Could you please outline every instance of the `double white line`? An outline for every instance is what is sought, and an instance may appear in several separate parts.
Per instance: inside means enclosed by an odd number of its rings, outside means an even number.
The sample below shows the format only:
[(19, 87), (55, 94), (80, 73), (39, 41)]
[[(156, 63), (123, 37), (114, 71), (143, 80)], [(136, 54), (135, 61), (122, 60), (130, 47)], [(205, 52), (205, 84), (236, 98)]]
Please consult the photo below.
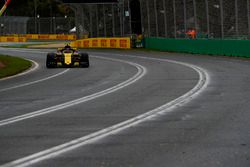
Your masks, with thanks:
[[(76, 139), (64, 144), (57, 146), (51, 148), (17, 160), (11, 162), (2, 166), (3, 167), (23, 167), (31, 165), (37, 163), (41, 161), (55, 157), (59, 155), (80, 147), (97, 141), (103, 138), (122, 131), (128, 128), (139, 124), (146, 121), (163, 114), (173, 111), (173, 109), (179, 106), (188, 102), (201, 93), (207, 86), (209, 82), (209, 76), (207, 72), (203, 69), (199, 67), (190, 64), (179, 62), (166, 60), (162, 59), (147, 58), (145, 59), (149, 59), (169, 62), (186, 66), (191, 68), (195, 70), (199, 75), (199, 80), (195, 87), (191, 90), (178, 98), (159, 107), (146, 113), (120, 123), (99, 131), (93, 133), (83, 137)], [(138, 69), (138, 73), (132, 78), (136, 79), (128, 83), (125, 83), (125, 85), (134, 82), (143, 76), (146, 72), (145, 68), (133, 63), (130, 65), (135, 65)], [(123, 87), (124, 84), (119, 85)], [(138, 57), (141, 58), (146, 58), (144, 57)]]
[(137, 68), (138, 71), (137, 72), (134, 76), (127, 80), (119, 84), (105, 90), (95, 93), (91, 95), (87, 96), (74, 100), (64, 103), (58, 105), (43, 109), (37, 111), (22, 115), (18, 116), (3, 120), (0, 121), (0, 127), (6, 125), (18, 122), (24, 120), (47, 114), (52, 112), (70, 107), (81, 103), (86, 102), (105, 95), (109, 94), (125, 87), (134, 83), (143, 77), (147, 72), (146, 68), (138, 64), (126, 61), (115, 59), (110, 58), (98, 57), (99, 58), (105, 59), (107, 60), (116, 61), (129, 64)]

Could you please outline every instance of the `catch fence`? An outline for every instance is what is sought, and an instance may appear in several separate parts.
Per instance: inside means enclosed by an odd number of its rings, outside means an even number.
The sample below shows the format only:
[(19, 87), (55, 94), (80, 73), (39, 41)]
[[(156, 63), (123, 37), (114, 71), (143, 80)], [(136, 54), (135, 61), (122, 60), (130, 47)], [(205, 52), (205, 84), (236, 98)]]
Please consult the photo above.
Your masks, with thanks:
[(146, 37), (182, 38), (190, 38), (187, 34), (190, 30), (195, 30), (196, 38), (246, 39), (250, 39), (250, 0), (119, 0), (119, 3), (107, 4), (68, 4), (75, 12), (75, 18), (69, 17), (50, 17), (46, 18), (40, 17), (11, 17), (6, 16), (0, 17), (0, 34), (65, 34), (74, 33), (73, 28), (76, 27), (76, 31), (78, 38), (87, 37), (119, 37), (130, 36), (134, 34), (141, 34)]
[(142, 34), (149, 37), (183, 38), (188, 38), (187, 32), (191, 30), (195, 30), (197, 38), (234, 38), (247, 39), (250, 35), (250, 0), (120, 0), (119, 3), (107, 4), (69, 4), (76, 12), (76, 18), (77, 33), (80, 36), (86, 35), (90, 37), (104, 37), (125, 36), (129, 36), (133, 34)]
[(28, 17), (8, 16), (4, 16), (0, 17), (0, 34), (2, 35), (17, 34), (67, 34), (74, 33), (74, 31), (72, 30), (75, 26), (75, 18), (69, 17)]

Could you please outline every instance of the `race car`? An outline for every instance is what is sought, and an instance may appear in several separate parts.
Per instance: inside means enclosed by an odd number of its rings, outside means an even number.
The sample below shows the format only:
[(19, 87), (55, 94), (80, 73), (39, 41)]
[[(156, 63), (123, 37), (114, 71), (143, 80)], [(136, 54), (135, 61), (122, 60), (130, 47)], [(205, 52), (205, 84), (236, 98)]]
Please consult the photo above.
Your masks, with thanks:
[(58, 48), (56, 53), (49, 53), (47, 54), (46, 65), (47, 68), (66, 67), (77, 67), (88, 68), (89, 66), (89, 57), (87, 53), (81, 53), (75, 48), (70, 47), (72, 46), (67, 45), (63, 48)]

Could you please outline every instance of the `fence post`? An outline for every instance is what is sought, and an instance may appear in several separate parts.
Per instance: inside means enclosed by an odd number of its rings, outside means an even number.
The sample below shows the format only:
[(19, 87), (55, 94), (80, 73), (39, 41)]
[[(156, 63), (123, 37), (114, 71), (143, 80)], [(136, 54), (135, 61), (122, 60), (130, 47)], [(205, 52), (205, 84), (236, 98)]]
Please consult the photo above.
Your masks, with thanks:
[(114, 38), (115, 34), (115, 23), (114, 10), (114, 4), (112, 4), (112, 35)]
[[(183, 10), (184, 10), (184, 32), (185, 32), (185, 35), (187, 31), (187, 8), (186, 8), (186, 0), (183, 0)], [(186, 36), (186, 35), (185, 36)]]
[(207, 28), (207, 36), (209, 39), (210, 33), (210, 22), (209, 11), (209, 7), (208, 0), (205, 0), (206, 10), (206, 14)]
[(168, 37), (167, 28), (167, 15), (166, 4), (166, 0), (163, 0), (163, 4), (164, 14), (164, 25), (165, 37), (167, 38)]
[(93, 26), (92, 13), (92, 5), (89, 5), (89, 10), (90, 24), (89, 28), (90, 26), (90, 37), (93, 37)]
[(173, 10), (174, 24), (174, 38), (178, 37), (176, 36), (177, 34), (176, 33), (177, 29), (176, 24), (176, 11), (175, 0), (173, 0)]
[(195, 28), (195, 31), (198, 32), (198, 28), (197, 19), (197, 13), (196, 4), (196, 0), (193, 0), (193, 4), (194, 14), (194, 22), (195, 26), (194, 24)]
[(35, 33), (37, 33), (37, 4), (36, 0), (34, 0), (34, 14), (35, 28)]
[(53, 32), (53, 20), (52, 16), (48, 19), (50, 19), (50, 34), (54, 33)]
[(122, 27), (123, 13), (122, 6), (122, 2), (119, 3), (119, 7), (120, 21), (120, 36), (124, 36), (122, 34), (122, 29), (123, 31)]
[(236, 35), (238, 38), (239, 35), (239, 33), (238, 22), (239, 24), (238, 19), (238, 0), (235, 0), (235, 25)]
[(151, 34), (150, 21), (149, 8), (149, 0), (146, 0), (147, 13), (148, 23), (148, 35), (150, 38)]
[(122, 36), (124, 36), (125, 32), (125, 24), (124, 26), (125, 19), (124, 14), (125, 16), (125, 4), (124, 0), (122, 0)]
[(104, 37), (108, 36), (107, 35), (106, 21), (106, 16), (105, 7), (103, 3), (102, 7), (103, 5), (103, 16), (104, 20), (103, 18), (104, 28)]
[(54, 33), (53, 32), (53, 24), (52, 11), (52, 7), (51, 4), (49, 10), (50, 8), (50, 34)]
[(247, 0), (247, 11), (248, 25), (248, 38), (250, 38), (250, 5), (249, 7), (250, 3), (249, 0)]
[(155, 17), (156, 31), (156, 37), (159, 37), (159, 31), (158, 22), (158, 18), (157, 5), (156, 0), (154, 0), (154, 9)]
[(132, 30), (131, 19), (131, 15), (130, 4), (130, 0), (128, 0), (128, 5), (129, 19), (129, 34), (131, 35), (132, 34)]
[(98, 14), (99, 16), (98, 8), (98, 4), (96, 4), (96, 12), (95, 10), (96, 14), (96, 28), (97, 32), (96, 33), (97, 37), (99, 37), (99, 18)]
[(224, 20), (223, 7), (223, 0), (220, 0), (220, 10), (221, 24), (221, 38), (224, 39)]
[(144, 26), (143, 15), (142, 8), (143, 10), (142, 5), (142, 0), (138, 1), (140, 2), (140, 7), (141, 21), (141, 26), (142, 34), (144, 34)]
[(38, 21), (38, 34), (42, 33), (41, 32), (41, 23), (40, 22), (41, 18), (39, 16)]

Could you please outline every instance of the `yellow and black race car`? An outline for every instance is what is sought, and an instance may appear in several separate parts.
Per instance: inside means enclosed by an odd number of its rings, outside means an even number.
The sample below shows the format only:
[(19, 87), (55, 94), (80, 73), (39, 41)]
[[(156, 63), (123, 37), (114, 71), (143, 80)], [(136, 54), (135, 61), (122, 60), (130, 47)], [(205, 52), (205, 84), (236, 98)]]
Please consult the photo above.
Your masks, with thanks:
[(47, 68), (66, 67), (77, 67), (88, 68), (89, 66), (89, 57), (87, 53), (81, 53), (75, 48), (73, 48), (68, 45), (67, 45), (63, 48), (58, 48), (57, 52), (55, 53), (49, 53), (47, 54), (46, 65)]

